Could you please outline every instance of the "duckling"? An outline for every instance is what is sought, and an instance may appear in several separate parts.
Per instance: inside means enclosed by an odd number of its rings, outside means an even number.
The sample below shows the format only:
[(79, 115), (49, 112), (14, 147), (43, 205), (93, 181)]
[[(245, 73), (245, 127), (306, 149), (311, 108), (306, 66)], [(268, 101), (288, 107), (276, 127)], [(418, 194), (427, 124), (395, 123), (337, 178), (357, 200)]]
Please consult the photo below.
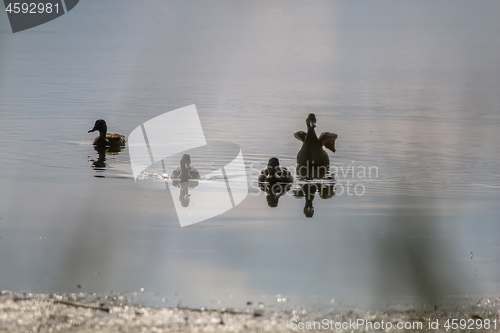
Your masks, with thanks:
[(183, 182), (187, 181), (190, 179), (200, 179), (200, 175), (197, 169), (191, 167), (191, 159), (189, 154), (185, 154), (181, 157), (180, 162), (180, 166), (174, 170), (173, 171), (171, 177), (173, 179), (180, 179), (182, 183)]
[(274, 157), (269, 159), (266, 169), (262, 170), (258, 178), (258, 182), (263, 182), (274, 183), (278, 182), (289, 183), (293, 182), (293, 177), (286, 167), (280, 167), (278, 158)]
[(105, 147), (107, 146), (115, 148), (120, 147), (125, 145), (125, 135), (107, 133), (107, 125), (104, 119), (98, 119), (95, 123), (94, 127), (88, 131), (88, 133), (96, 131), (99, 131), (99, 136), (94, 139), (93, 145), (99, 147)]
[[(316, 123), (316, 116), (312, 113), (306, 118), (307, 132), (301, 131), (296, 131), (294, 134), (295, 138), (303, 142), (303, 144), (297, 155), (297, 159), (299, 174), (301, 177), (312, 178), (321, 178), (325, 175), (330, 163), (328, 153), (323, 148), (323, 146), (335, 153), (335, 142), (338, 137), (337, 133), (323, 132), (318, 138), (315, 131)], [(302, 170), (304, 166), (307, 170), (307, 174), (305, 177)]]

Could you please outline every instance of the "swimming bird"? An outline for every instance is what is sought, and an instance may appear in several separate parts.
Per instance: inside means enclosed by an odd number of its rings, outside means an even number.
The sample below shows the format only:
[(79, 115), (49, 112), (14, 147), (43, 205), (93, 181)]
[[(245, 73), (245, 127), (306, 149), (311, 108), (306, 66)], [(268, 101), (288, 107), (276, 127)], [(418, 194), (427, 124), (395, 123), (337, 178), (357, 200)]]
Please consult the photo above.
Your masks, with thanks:
[(125, 135), (107, 133), (107, 125), (104, 119), (98, 119), (95, 123), (94, 127), (88, 131), (88, 133), (96, 131), (99, 131), (99, 136), (94, 139), (93, 145), (99, 147), (105, 147), (107, 146), (115, 148), (120, 147), (125, 145)]
[(182, 183), (190, 179), (200, 179), (200, 175), (197, 169), (191, 167), (191, 159), (189, 154), (185, 154), (181, 157), (180, 162), (180, 166), (174, 170), (173, 171), (171, 177), (173, 179), (180, 179)]
[[(335, 146), (335, 142), (338, 137), (337, 133), (323, 132), (318, 138), (315, 131), (316, 123), (316, 116), (312, 113), (306, 118), (307, 132), (301, 131), (296, 131), (294, 134), (295, 138), (303, 142), (303, 144), (297, 155), (298, 171), (299, 176), (305, 178), (323, 178), (326, 174), (330, 163), (328, 153), (323, 148), (323, 146), (334, 152), (336, 151)], [(304, 175), (304, 168), (307, 173), (308, 174)]]
[(274, 183), (278, 182), (289, 183), (293, 182), (293, 177), (286, 167), (280, 167), (278, 158), (274, 157), (269, 159), (266, 169), (262, 170), (258, 178), (258, 182), (263, 182)]

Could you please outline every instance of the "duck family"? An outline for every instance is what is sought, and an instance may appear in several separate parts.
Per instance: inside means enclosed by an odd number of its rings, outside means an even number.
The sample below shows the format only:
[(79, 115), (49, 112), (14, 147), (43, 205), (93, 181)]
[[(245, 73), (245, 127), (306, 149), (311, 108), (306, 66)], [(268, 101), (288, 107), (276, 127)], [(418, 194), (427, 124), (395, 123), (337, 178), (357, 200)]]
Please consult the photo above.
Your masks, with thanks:
[[(306, 119), (307, 132), (301, 131), (294, 132), (294, 137), (302, 142), (302, 146), (297, 155), (297, 175), (302, 179), (319, 179), (323, 178), (327, 175), (330, 163), (329, 154), (322, 148), (324, 147), (335, 153), (336, 152), (335, 143), (339, 135), (329, 132), (322, 132), (318, 138), (315, 131), (317, 121), (315, 114), (310, 113)], [(278, 158), (274, 157), (269, 159), (266, 169), (262, 170), (258, 178), (259, 182), (275, 183), (280, 182), (284, 183), (293, 182), (293, 178), (290, 172), (285, 168), (280, 166)]]
[[(311, 113), (306, 118), (307, 132), (301, 131), (294, 132), (294, 137), (302, 142), (302, 146), (297, 155), (297, 175), (302, 179), (317, 179), (322, 178), (327, 174), (330, 163), (329, 156), (324, 147), (335, 153), (336, 151), (335, 145), (338, 135), (330, 132), (322, 132), (318, 137), (315, 130), (317, 121), (315, 114)], [(266, 168), (262, 170), (258, 178), (259, 183), (264, 183), (272, 185), (282, 183), (293, 183), (293, 177), (290, 171), (286, 168), (281, 166), (278, 157), (271, 157), (268, 161)], [(107, 133), (107, 125), (104, 119), (97, 119), (93, 128), (87, 132), (99, 131), (99, 136), (93, 141), (93, 145), (97, 148), (103, 148), (123, 147), (125, 144), (125, 135)], [(180, 160), (180, 166), (173, 170), (171, 178), (175, 180), (180, 180), (181, 183), (194, 179), (200, 179), (200, 175), (199, 171), (191, 166), (191, 156), (185, 153)], [(306, 200), (306, 206), (303, 213), (310, 218), (314, 213), (312, 205), (312, 200)]]

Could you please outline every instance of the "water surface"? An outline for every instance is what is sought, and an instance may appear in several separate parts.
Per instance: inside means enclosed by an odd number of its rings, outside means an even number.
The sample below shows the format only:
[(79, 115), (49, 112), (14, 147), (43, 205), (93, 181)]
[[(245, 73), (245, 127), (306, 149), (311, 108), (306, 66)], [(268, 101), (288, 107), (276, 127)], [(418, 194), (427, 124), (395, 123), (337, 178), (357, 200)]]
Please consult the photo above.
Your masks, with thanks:
[[(392, 1), (365, 3), (319, 1), (307, 2), (147, 2), (87, 0), (59, 19), (21, 33), (11, 34), (6, 15), (0, 15), (0, 273), (1, 289), (44, 293), (129, 291), (140, 293), (147, 304), (244, 307), (248, 301), (270, 307), (280, 303), (329, 306), (344, 302), (362, 306), (497, 295), (500, 275), (499, 211), (500, 183), (500, 98), (500, 28), (497, 22), (500, 6), (495, 2), (452, 1), (403, 3)], [(134, 183), (127, 149), (107, 158), (96, 170), (91, 162), (99, 157), (91, 145), (94, 135), (86, 133), (97, 118), (105, 118), (110, 131), (127, 135), (137, 126), (162, 113), (196, 103), (206, 140), (236, 143), (242, 149), (250, 188), (248, 197), (236, 208), (204, 222), (181, 229), (174, 208), (175, 195)], [(293, 197), (293, 189), (279, 199), (279, 206), (271, 209), (255, 180), (269, 158), (276, 155), (284, 166), (292, 168), (301, 145), (292, 132), (305, 129), (305, 117), (312, 111), (318, 119), (318, 130), (338, 133), (337, 152), (329, 154), (337, 185), (364, 186), (363, 195), (340, 193), (326, 200), (315, 195), (313, 218), (304, 217), (304, 198)], [(193, 165), (209, 173), (211, 163), (220, 164), (224, 150), (210, 162), (192, 155)], [(362, 168), (377, 167), (371, 177), (357, 176)]]

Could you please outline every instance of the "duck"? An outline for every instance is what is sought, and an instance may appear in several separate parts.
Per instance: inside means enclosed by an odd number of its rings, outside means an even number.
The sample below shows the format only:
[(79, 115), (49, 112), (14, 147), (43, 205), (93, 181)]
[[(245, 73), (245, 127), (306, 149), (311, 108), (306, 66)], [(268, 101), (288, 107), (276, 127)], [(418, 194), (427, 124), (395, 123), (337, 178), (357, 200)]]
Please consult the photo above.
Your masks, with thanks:
[(200, 179), (200, 174), (198, 170), (192, 167), (191, 166), (191, 158), (189, 154), (185, 154), (181, 157), (180, 162), (180, 166), (173, 170), (171, 177), (173, 179), (179, 179), (182, 181), (180, 182), (185, 182), (189, 180), (190, 179)]
[(268, 162), (266, 169), (262, 170), (257, 180), (262, 183), (263, 182), (274, 183), (278, 182), (285, 183), (293, 183), (293, 177), (288, 169), (280, 166), (279, 159), (275, 157), (271, 157)]
[[(302, 146), (297, 155), (298, 173), (300, 177), (309, 179), (314, 178), (321, 178), (325, 176), (330, 164), (328, 153), (322, 148), (325, 147), (335, 153), (335, 142), (338, 137), (338, 135), (334, 133), (326, 132), (321, 133), (318, 139), (315, 131), (316, 123), (316, 118), (315, 114), (311, 113), (306, 118), (307, 133), (303, 131), (298, 131), (294, 132), (294, 137), (303, 142)], [(304, 168), (308, 172), (304, 176)]]
[(93, 141), (93, 145), (99, 147), (105, 147), (107, 146), (115, 148), (121, 147), (125, 145), (125, 135), (107, 133), (107, 125), (104, 119), (98, 119), (95, 123), (94, 127), (87, 132), (89, 133), (99, 131), (99, 136)]

